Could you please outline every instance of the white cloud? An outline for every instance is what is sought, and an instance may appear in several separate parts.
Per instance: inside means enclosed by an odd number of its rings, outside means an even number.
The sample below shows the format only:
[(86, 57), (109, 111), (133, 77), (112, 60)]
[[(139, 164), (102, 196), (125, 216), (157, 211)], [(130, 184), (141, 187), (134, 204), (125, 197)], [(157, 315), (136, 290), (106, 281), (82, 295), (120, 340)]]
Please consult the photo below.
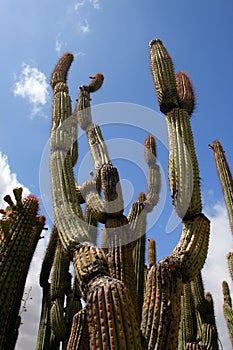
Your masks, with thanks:
[[(81, 0), (83, 1), (78, 1), (74, 3), (73, 7), (73, 11), (77, 13), (79, 12), (81, 8), (86, 7), (89, 5), (95, 9), (100, 11), (101, 7), (99, 0)], [(71, 9), (69, 9), (69, 12), (71, 12)]]
[(62, 41), (61, 43), (60, 35), (57, 35), (56, 39), (55, 48), (56, 51), (59, 55), (61, 53), (62, 47)]
[(15, 83), (14, 90), (14, 95), (22, 97), (28, 101), (32, 108), (32, 116), (34, 116), (41, 113), (42, 108), (48, 101), (49, 94), (48, 91), (49, 86), (46, 81), (46, 77), (44, 73), (40, 72), (36, 67), (32, 67), (28, 64), (23, 63), (22, 67), (22, 71), (19, 77), (19, 80)]
[(80, 7), (82, 7), (85, 3), (85, 1), (81, 1), (74, 4), (74, 11), (77, 12), (78, 12)]
[(7, 204), (3, 199), (3, 198), (6, 194), (10, 194), (14, 202), (14, 198), (12, 190), (17, 187), (23, 187), (23, 196), (27, 196), (30, 192), (27, 188), (22, 185), (17, 179), (17, 175), (11, 171), (8, 160), (7, 156), (3, 154), (0, 151), (0, 208), (4, 208), (8, 205)]
[(95, 9), (100, 10), (101, 8), (99, 1), (100, 0), (89, 0), (89, 1), (93, 7)]
[(219, 202), (214, 205), (212, 209), (208, 208), (206, 210), (206, 215), (211, 221), (211, 229), (210, 242), (207, 260), (203, 270), (203, 276), (205, 291), (211, 292), (214, 300), (215, 313), (219, 337), (224, 349), (230, 349), (231, 345), (225, 320), (222, 308), (223, 303), (222, 284), (222, 280), (227, 280), (229, 285), (232, 297), (233, 297), (233, 284), (228, 269), (227, 259), (226, 257), (229, 251), (233, 251), (232, 237), (226, 208), (224, 203), (219, 203)]
[(84, 19), (83, 23), (80, 23), (80, 28), (81, 32), (85, 34), (85, 33), (89, 33), (90, 31), (90, 27), (88, 22), (87, 19)]

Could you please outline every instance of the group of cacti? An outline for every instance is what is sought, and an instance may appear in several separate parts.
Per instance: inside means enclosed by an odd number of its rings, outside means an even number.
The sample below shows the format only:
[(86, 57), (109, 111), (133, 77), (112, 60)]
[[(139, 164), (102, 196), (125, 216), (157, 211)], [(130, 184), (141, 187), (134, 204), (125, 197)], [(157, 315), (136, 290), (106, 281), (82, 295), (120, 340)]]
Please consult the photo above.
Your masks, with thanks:
[[(54, 214), (54, 224), (42, 264), (40, 276), (40, 286), (44, 289), (36, 350), (45, 350), (65, 349), (70, 350), (133, 350), (140, 349), (161, 350), (218, 349), (218, 335), (215, 322), (213, 302), (210, 292), (205, 295), (201, 274), (201, 270), (207, 257), (210, 229), (210, 222), (202, 212), (199, 169), (195, 151), (190, 119), (195, 103), (193, 88), (186, 73), (180, 72), (175, 75), (172, 61), (161, 40), (153, 40), (150, 44), (151, 70), (161, 112), (166, 114), (169, 146), (169, 181), (172, 201), (177, 214), (182, 220), (182, 233), (178, 243), (170, 255), (157, 262), (154, 239), (149, 240), (147, 248), (146, 231), (147, 214), (158, 204), (161, 184), (160, 171), (157, 162), (156, 142), (152, 135), (148, 135), (144, 143), (146, 163), (148, 167), (147, 193), (139, 193), (137, 201), (133, 203), (127, 216), (124, 212), (123, 197), (117, 169), (112, 163), (100, 127), (92, 122), (91, 95), (103, 85), (104, 76), (99, 73), (92, 77), (89, 85), (81, 85), (75, 108), (73, 113), (67, 83), (67, 74), (73, 59), (72, 53), (63, 54), (52, 74), (53, 103), (50, 145), (50, 172)], [(0, 292), (2, 311), (0, 321), (0, 349), (13, 349), (17, 336), (18, 314), (28, 267), (44, 224), (44, 218), (37, 218), (37, 200), (33, 197), (27, 197), (22, 203), (19, 190), (15, 190), (16, 204), (8, 197), (9, 208), (2, 212), (1, 231), (3, 238), (1, 245), (0, 270), (1, 288)], [(90, 180), (81, 185), (75, 181), (74, 168), (78, 159), (78, 125), (86, 132), (95, 170)], [(232, 206), (233, 191), (231, 174), (223, 157), (220, 142), (214, 142), (213, 147), (220, 176), (225, 182), (224, 192), (231, 222), (233, 225)], [(228, 285), (224, 280), (224, 312), (233, 340), (233, 314)], [(98, 223), (104, 225), (102, 236), (102, 248), (97, 247)], [(233, 271), (233, 254), (229, 254), (229, 267)], [(146, 250), (148, 250), (148, 266), (144, 265)], [(9, 334), (14, 334), (14, 341), (9, 340)]]

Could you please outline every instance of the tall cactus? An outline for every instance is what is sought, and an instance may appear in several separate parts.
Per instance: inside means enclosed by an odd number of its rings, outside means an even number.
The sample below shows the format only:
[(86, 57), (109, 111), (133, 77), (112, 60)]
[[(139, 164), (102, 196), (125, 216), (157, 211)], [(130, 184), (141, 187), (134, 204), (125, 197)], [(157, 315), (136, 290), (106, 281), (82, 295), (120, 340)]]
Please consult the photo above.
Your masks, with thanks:
[(228, 164), (223, 148), (220, 141), (217, 140), (213, 142), (213, 144), (208, 146), (213, 150), (213, 151), (215, 162), (217, 169), (222, 188), (225, 201), (228, 213), (229, 220), (232, 233), (233, 235), (233, 180), (229, 165)]
[[(199, 274), (207, 255), (209, 236), (209, 221), (202, 212), (199, 178), (199, 170), (190, 123), (190, 118), (195, 102), (192, 86), (188, 77), (183, 71), (175, 75), (172, 61), (161, 40), (153, 40), (150, 45), (151, 69), (161, 111), (166, 114), (169, 142), (169, 179), (173, 204), (177, 213), (182, 219), (182, 232), (180, 240), (170, 256), (156, 262), (154, 240), (149, 241), (149, 267), (145, 268), (146, 234), (146, 216), (158, 203), (161, 183), (159, 167), (157, 163), (156, 145), (154, 137), (150, 134), (145, 141), (145, 159), (148, 167), (147, 192), (139, 194), (137, 201), (132, 206), (127, 216), (124, 212), (124, 203), (117, 169), (113, 165), (104, 140), (100, 127), (92, 122), (91, 105), (91, 94), (95, 92), (102, 86), (104, 78), (101, 72), (92, 77), (90, 84), (81, 85), (73, 114), (66, 80), (69, 68), (73, 60), (73, 56), (70, 52), (62, 56), (52, 73), (51, 84), (54, 93), (52, 123), (50, 143), (51, 152), (50, 163), (51, 184), (54, 208), (54, 228), (41, 270), (40, 282), (44, 292), (44, 298), (37, 346), (37, 350), (47, 350), (55, 348), (53, 341), (63, 341), (63, 349), (94, 349), (98, 350), (111, 349), (143, 349), (172, 350), (177, 348), (181, 313), (181, 298), (184, 286), (189, 285)], [(86, 133), (95, 169), (95, 173), (90, 180), (81, 185), (76, 182), (73, 169), (78, 157), (77, 133), (79, 125)], [(73, 324), (67, 321), (69, 305), (69, 296), (76, 295), (77, 304), (73, 311)], [(95, 247), (98, 221), (104, 225), (102, 241), (103, 248)], [(73, 263), (74, 271), (74, 283), (70, 285), (67, 281), (69, 261)], [(85, 301), (85, 306), (81, 307), (80, 298)], [(64, 302), (65, 293), (67, 297), (67, 307)], [(45, 294), (50, 288), (50, 295)]]
[[(223, 193), (228, 214), (229, 221), (232, 234), (233, 234), (233, 180), (231, 172), (222, 146), (220, 141), (216, 140), (208, 147), (213, 150), (214, 158)], [(224, 298), (223, 309), (224, 314), (228, 328), (231, 341), (233, 346), (233, 327), (232, 329), (233, 321), (233, 316), (230, 296), (229, 289), (227, 282), (223, 281), (222, 283), (223, 295)], [(233, 252), (229, 252), (227, 257), (229, 270), (232, 279), (233, 281)]]
[(17, 188), (13, 190), (16, 202), (14, 203), (9, 195), (3, 197), (9, 206), (4, 210), (1, 210), (2, 217), (0, 221), (0, 234), (2, 238), (0, 242), (0, 303), (1, 307), (0, 320), (0, 349), (14, 349), (17, 338), (20, 321), (19, 311), (30, 263), (45, 223), (45, 218), (38, 215), (38, 201), (36, 197), (32, 196), (28, 196), (22, 200), (22, 188)]

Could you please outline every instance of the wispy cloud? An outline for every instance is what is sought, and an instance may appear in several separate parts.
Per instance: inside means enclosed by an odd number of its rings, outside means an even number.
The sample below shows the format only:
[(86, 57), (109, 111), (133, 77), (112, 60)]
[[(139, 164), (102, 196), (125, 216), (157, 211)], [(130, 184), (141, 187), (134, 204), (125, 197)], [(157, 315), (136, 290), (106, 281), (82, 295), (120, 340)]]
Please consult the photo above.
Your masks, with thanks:
[(62, 45), (63, 47), (61, 39), (59, 33), (56, 38), (55, 47), (55, 51), (59, 54), (60, 54), (62, 50)]
[(7, 194), (11, 194), (13, 201), (14, 199), (12, 190), (17, 187), (23, 187), (23, 195), (25, 196), (29, 194), (30, 193), (29, 189), (25, 187), (17, 180), (17, 176), (16, 173), (12, 172), (8, 161), (8, 157), (0, 152), (0, 208), (4, 208), (8, 205), (7, 204), (3, 199), (3, 197)]
[(97, 10), (101, 10), (102, 9), (99, 0), (83, 0), (81, 1), (76, 1), (73, 5), (73, 7), (69, 7), (68, 11), (71, 12), (71, 11), (75, 11), (77, 14), (81, 9), (82, 8), (86, 8), (91, 6), (93, 8)]
[(88, 22), (87, 19), (83, 19), (85, 20), (81, 23), (80, 24), (80, 29), (82, 33), (89, 33), (90, 31), (90, 27)]
[(230, 229), (226, 208), (224, 203), (217, 202), (212, 208), (208, 208), (205, 210), (206, 214), (211, 221), (211, 229), (210, 242), (207, 260), (203, 270), (203, 278), (206, 292), (210, 291), (214, 299), (215, 311), (218, 333), (224, 349), (230, 349), (231, 345), (228, 334), (228, 331), (222, 308), (223, 303), (222, 284), (222, 280), (227, 280), (232, 294), (233, 292), (233, 284), (228, 270), (227, 259), (226, 257), (229, 251), (233, 251), (232, 236)]
[(33, 67), (28, 64), (23, 63), (22, 67), (22, 71), (17, 82), (15, 83), (14, 90), (14, 95), (19, 96), (27, 100), (30, 105), (31, 105), (32, 109), (32, 117), (36, 115), (42, 115), (42, 108), (48, 101), (49, 95), (48, 90), (49, 86), (46, 81), (46, 77), (44, 73), (40, 72), (36, 67)]
[(98, 10), (102, 9), (100, 5), (100, 4), (99, 0), (89, 0), (89, 1), (93, 7), (93, 8)]

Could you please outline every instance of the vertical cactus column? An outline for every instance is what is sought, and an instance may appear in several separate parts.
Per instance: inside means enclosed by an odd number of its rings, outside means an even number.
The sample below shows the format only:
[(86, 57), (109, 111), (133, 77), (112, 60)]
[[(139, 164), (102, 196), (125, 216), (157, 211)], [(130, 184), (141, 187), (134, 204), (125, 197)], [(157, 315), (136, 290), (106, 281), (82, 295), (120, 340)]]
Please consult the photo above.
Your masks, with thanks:
[(45, 218), (38, 216), (38, 211), (39, 207), (37, 198), (33, 196), (28, 196), (22, 200), (22, 188), (17, 188), (13, 190), (16, 202), (15, 204), (9, 195), (4, 198), (9, 205), (5, 210), (0, 210), (3, 215), (0, 221), (0, 227), (2, 239), (0, 246), (0, 303), (1, 307), (0, 320), (0, 349), (14, 349), (20, 323), (19, 311), (30, 263), (45, 223)]
[[(155, 87), (161, 111), (167, 115), (169, 146), (169, 180), (173, 204), (177, 213), (183, 220), (181, 239), (169, 257), (163, 259), (151, 268), (148, 274), (143, 309), (141, 329), (148, 344), (148, 349), (177, 349), (180, 317), (180, 307), (183, 284), (192, 281), (202, 268), (206, 258), (208, 246), (210, 227), (209, 221), (202, 213), (202, 208), (200, 191), (198, 163), (196, 157), (192, 132), (189, 118), (194, 106), (194, 97), (189, 79), (182, 73), (175, 77), (172, 61), (161, 40), (153, 40), (150, 44), (151, 69)], [(181, 78), (186, 85), (182, 91)]]
[(221, 144), (220, 141), (217, 140), (213, 142), (213, 144), (208, 146), (213, 150), (213, 152), (216, 166), (221, 184), (224, 197), (228, 213), (229, 220), (232, 233), (233, 235), (233, 181), (231, 172), (226, 158), (225, 153)]
[[(209, 146), (213, 151), (215, 162), (217, 168), (218, 174), (222, 188), (223, 193), (226, 206), (228, 214), (229, 221), (232, 234), (233, 234), (233, 180), (231, 172), (222, 146), (220, 141), (216, 140)], [(223, 280), (222, 286), (224, 299), (223, 310), (226, 321), (228, 327), (230, 338), (233, 345), (233, 334), (232, 330), (233, 320), (233, 316), (230, 296), (229, 289), (227, 282)], [(233, 254), (231, 251), (227, 256), (229, 271), (233, 281)]]

